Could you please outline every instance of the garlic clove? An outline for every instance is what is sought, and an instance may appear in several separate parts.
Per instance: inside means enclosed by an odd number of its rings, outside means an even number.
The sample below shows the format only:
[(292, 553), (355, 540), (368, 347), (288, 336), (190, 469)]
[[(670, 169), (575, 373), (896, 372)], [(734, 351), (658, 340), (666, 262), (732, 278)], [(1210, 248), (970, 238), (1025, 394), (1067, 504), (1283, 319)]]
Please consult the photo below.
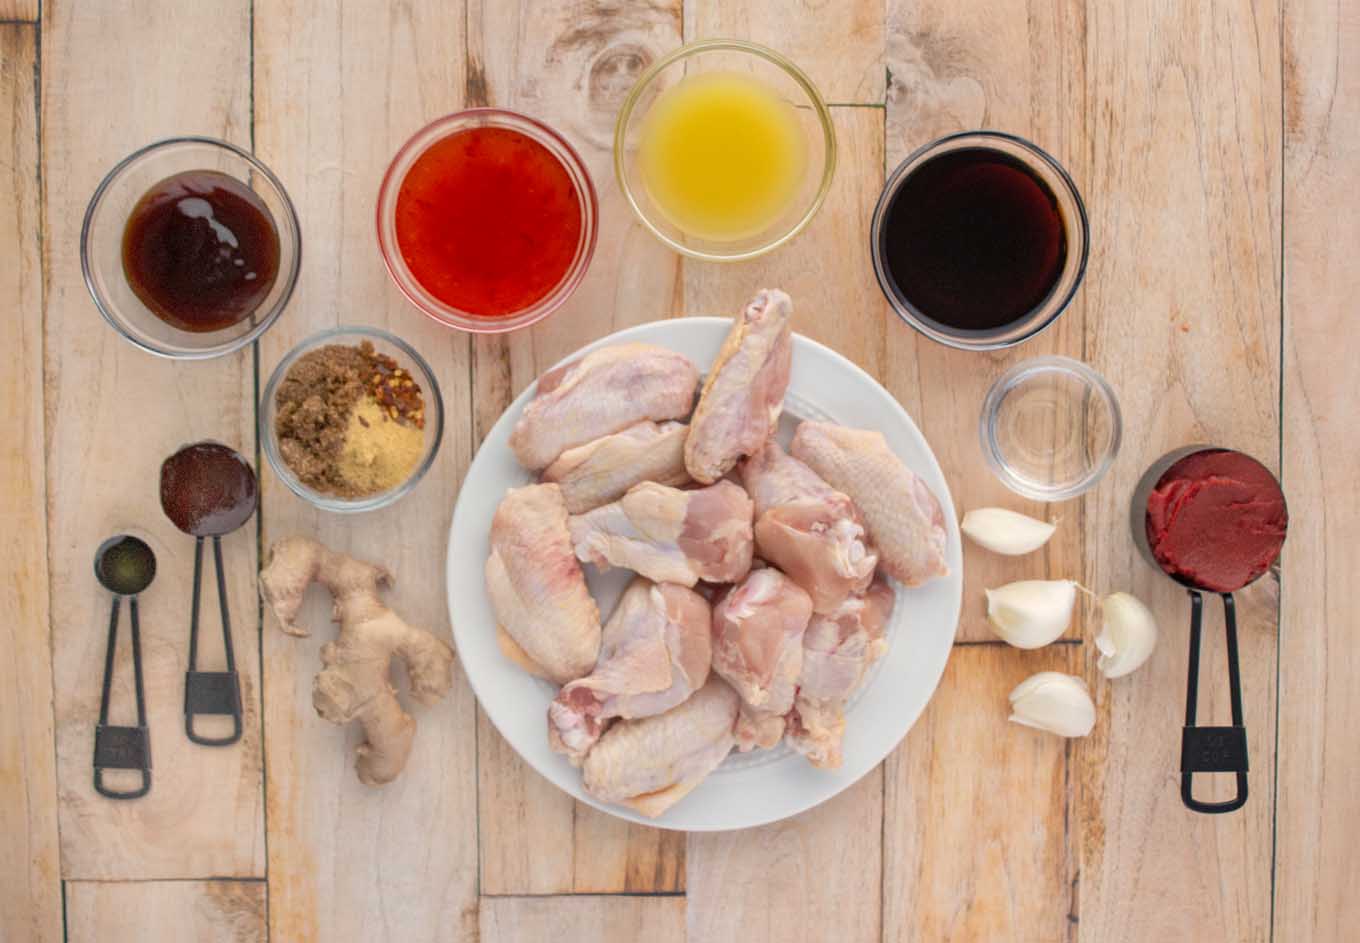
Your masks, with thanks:
[(1102, 602), (1103, 621), (1100, 634), (1095, 637), (1095, 644), (1101, 654), (1096, 665), (1108, 680), (1128, 675), (1146, 662), (1156, 645), (1158, 637), (1158, 628), (1153, 614), (1141, 601), (1129, 593), (1119, 592), (1108, 595)]
[(1010, 583), (996, 589), (985, 590), (988, 619), (997, 635), (1013, 646), (1024, 649), (1039, 648), (1056, 640), (1069, 626), (1076, 597), (1077, 584), (1070, 580), (1030, 580)]
[(1020, 513), (1000, 508), (982, 508), (972, 510), (966, 513), (960, 525), (961, 531), (977, 544), (996, 553), (1006, 555), (1023, 555), (1036, 550), (1047, 542), (1056, 530), (1056, 525), (1029, 517)]
[(1012, 711), (1008, 719), (1012, 722), (1042, 730), (1066, 737), (1083, 737), (1090, 733), (1095, 723), (1095, 707), (1085, 683), (1080, 678), (1054, 671), (1044, 671), (1031, 676), (1016, 687), (1009, 696)]

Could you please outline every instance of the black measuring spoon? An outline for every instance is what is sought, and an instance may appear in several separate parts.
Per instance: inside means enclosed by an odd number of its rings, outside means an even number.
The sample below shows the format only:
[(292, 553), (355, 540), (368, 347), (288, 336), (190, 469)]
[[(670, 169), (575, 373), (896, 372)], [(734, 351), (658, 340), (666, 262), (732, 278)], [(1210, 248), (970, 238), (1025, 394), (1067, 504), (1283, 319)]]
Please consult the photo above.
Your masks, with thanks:
[[(97, 550), (94, 561), (95, 575), (100, 585), (113, 594), (108, 632), (99, 717), (95, 732), (93, 763), (93, 786), (99, 794), (112, 799), (132, 799), (147, 795), (151, 785), (151, 765), (141, 656), (138, 597), (153, 581), (156, 570), (156, 559), (151, 549), (144, 541), (129, 535), (116, 535), (103, 542)], [(128, 599), (137, 717), (136, 726), (109, 725), (108, 718), (120, 606), (122, 598)], [(141, 773), (141, 786), (131, 790), (115, 790), (104, 786), (104, 771), (109, 769), (136, 770)]]
[[(1248, 754), (1242, 700), (1234, 593), (1251, 584), (1274, 565), (1284, 541), (1288, 515), (1283, 492), (1277, 478), (1258, 460), (1235, 450), (1204, 446), (1190, 446), (1167, 453), (1145, 472), (1134, 492), (1130, 521), (1135, 543), (1144, 559), (1189, 591), (1191, 606), (1187, 699), (1181, 749), (1181, 795), (1184, 806), (1198, 813), (1227, 813), (1243, 807), (1247, 799)], [(1208, 576), (1193, 577), (1170, 561), (1162, 561), (1152, 549), (1152, 519), (1149, 501), (1155, 491), (1170, 483), (1208, 481), (1212, 476), (1221, 482), (1230, 478), (1210, 465), (1225, 456), (1252, 480), (1242, 486), (1260, 489), (1258, 500), (1264, 505), (1278, 503), (1280, 510), (1279, 533), (1269, 560), (1255, 572), (1237, 565), (1237, 573), (1228, 583), (1216, 582), (1211, 587)], [(1205, 726), (1196, 724), (1204, 592), (1220, 595), (1223, 605), (1232, 726)], [(1235, 773), (1236, 787), (1234, 798), (1219, 802), (1207, 802), (1194, 797), (1193, 782), (1194, 773)], [(1207, 558), (1229, 556), (1235, 551), (1232, 524), (1232, 504), (1199, 533), (1218, 531), (1227, 536), (1208, 551)]]
[[(254, 471), (238, 452), (219, 442), (204, 441), (187, 445), (165, 460), (161, 468), (160, 495), (163, 511), (178, 528), (196, 538), (188, 665), (185, 689), (185, 730), (190, 741), (207, 746), (223, 746), (237, 742), (242, 734), (241, 697), (234, 656), (220, 538), (242, 526), (254, 513), (258, 504), (258, 485)], [(207, 537), (212, 537), (226, 664), (226, 671), (198, 671), (197, 650), (203, 543)], [(233, 732), (225, 737), (204, 737), (195, 731), (194, 718), (201, 715), (232, 716)]]

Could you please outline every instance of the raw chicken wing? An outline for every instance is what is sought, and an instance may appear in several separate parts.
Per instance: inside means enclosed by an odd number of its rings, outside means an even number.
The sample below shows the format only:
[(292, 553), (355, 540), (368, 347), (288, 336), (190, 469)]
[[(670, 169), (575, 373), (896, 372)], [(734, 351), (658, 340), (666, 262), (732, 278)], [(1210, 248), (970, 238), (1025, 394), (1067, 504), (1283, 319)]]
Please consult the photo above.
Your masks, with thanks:
[(877, 578), (863, 596), (851, 597), (833, 614), (813, 616), (803, 638), (803, 660), (795, 706), (788, 718), (788, 738), (791, 744), (815, 766), (833, 769), (841, 764), (841, 742), (845, 725), (844, 710), (847, 700), (860, 685), (869, 666), (886, 651), (885, 628), (894, 604), (894, 591), (882, 578)]
[(870, 538), (878, 551), (881, 568), (907, 586), (915, 586), (949, 572), (943, 556), (947, 539), (941, 505), (925, 484), (892, 452), (881, 432), (848, 428), (828, 423), (805, 421), (799, 426), (790, 451), (832, 486), (848, 495), (862, 513)]
[(741, 465), (742, 479), (754, 501), (756, 520), (753, 533), (760, 556), (777, 566), (812, 596), (814, 613), (834, 611), (850, 595), (864, 591), (872, 578), (879, 557), (868, 547), (862, 520), (851, 499), (830, 487), (807, 466), (786, 453), (773, 439)]
[(599, 800), (622, 803), (649, 817), (659, 816), (695, 788), (731, 751), (739, 700), (733, 689), (712, 675), (701, 689), (678, 706), (654, 717), (616, 722), (589, 752), (583, 766), (584, 789)]
[[(755, 570), (713, 609), (713, 670), (730, 683), (741, 697), (746, 709), (738, 731), (743, 750), (762, 743), (765, 738), (755, 731), (765, 729), (782, 731), (782, 717), (792, 708), (803, 659), (803, 636), (813, 609), (809, 595), (777, 569), (771, 567)], [(781, 718), (777, 728), (772, 721)]]
[(498, 637), (504, 654), (528, 670), (561, 684), (586, 675), (596, 663), (601, 637), (598, 609), (586, 586), (584, 575), (573, 553), (567, 525), (568, 517), (558, 485), (533, 485), (510, 490), (494, 514), (490, 534), (491, 552), (485, 567), (486, 586), (498, 623)]
[(576, 557), (605, 569), (613, 565), (628, 569), (657, 582), (672, 582), (691, 587), (700, 580), (730, 582), (741, 579), (750, 569), (753, 545), (751, 501), (742, 488), (727, 480), (703, 489), (685, 491), (650, 482), (634, 486), (622, 499), (570, 519), (569, 528)]
[(769, 289), (760, 291), (736, 319), (705, 380), (698, 405), (691, 420), (690, 433), (685, 446), (685, 462), (691, 476), (701, 483), (718, 481), (742, 457), (758, 450), (775, 431), (789, 380), (792, 351), (790, 320), (793, 305), (785, 292)]
[(526, 407), (509, 438), (509, 446), (523, 467), (536, 471), (549, 466), (566, 450), (622, 430), (641, 421), (681, 419), (690, 413), (698, 380), (697, 370), (685, 356), (655, 345), (630, 343), (604, 347), (544, 374), (539, 380), (535, 397)]
[(749, 752), (755, 749), (770, 749), (777, 745), (785, 735), (787, 723), (786, 715), (753, 708), (743, 702), (740, 707), (734, 735), (737, 749), (741, 752)]
[(647, 421), (566, 451), (542, 473), (542, 480), (561, 485), (568, 512), (579, 514), (620, 498), (633, 486), (645, 481), (674, 486), (686, 485), (690, 480), (684, 464), (683, 449), (688, 430), (687, 425), (675, 421), (660, 423)]
[(711, 611), (708, 602), (696, 592), (676, 584), (656, 584), (639, 576), (628, 586), (603, 630), (603, 641), (598, 663), (590, 676), (565, 685), (548, 709), (549, 740), (552, 750), (565, 754), (577, 766), (601, 735), (604, 725), (612, 718), (641, 718), (663, 713), (686, 699), (707, 680), (711, 659), (710, 623)]

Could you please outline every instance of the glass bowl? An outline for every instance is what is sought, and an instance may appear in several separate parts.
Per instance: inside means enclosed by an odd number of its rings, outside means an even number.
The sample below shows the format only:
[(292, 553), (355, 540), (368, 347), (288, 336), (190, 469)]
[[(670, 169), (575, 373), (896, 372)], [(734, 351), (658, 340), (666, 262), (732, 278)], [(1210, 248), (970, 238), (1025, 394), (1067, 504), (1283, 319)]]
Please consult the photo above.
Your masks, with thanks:
[(982, 408), (980, 435), (983, 454), (990, 467), (1008, 488), (1029, 498), (1053, 502), (1078, 496), (1093, 487), (1109, 469), (1118, 451), (1122, 433), (1121, 415), (1115, 393), (1101, 376), (1085, 364), (1067, 357), (1049, 356), (1024, 360), (998, 378), (987, 394)]
[[(736, 261), (758, 257), (791, 240), (809, 224), (824, 202), (833, 178), (836, 161), (836, 138), (830, 112), (810, 78), (783, 55), (758, 44), (738, 40), (714, 39), (689, 43), (657, 61), (643, 74), (626, 99), (616, 122), (614, 144), (615, 172), (624, 197), (642, 224), (667, 246), (689, 257), (712, 261)], [(739, 240), (721, 241), (688, 234), (671, 222), (651, 198), (639, 170), (638, 151), (646, 114), (659, 96), (683, 78), (706, 72), (732, 72), (752, 75), (793, 107), (806, 142), (807, 162), (799, 192), (786, 211), (763, 231)]]
[[(91, 199), (84, 218), (81, 237), (81, 264), (86, 286), (103, 317), (124, 339), (147, 352), (172, 359), (207, 359), (231, 353), (259, 338), (278, 318), (288, 303), (298, 277), (301, 253), (300, 226), (293, 206), (279, 179), (251, 154), (227, 142), (205, 137), (180, 137), (149, 144), (120, 161), (103, 179)], [(238, 323), (212, 332), (188, 332), (172, 326), (153, 313), (133, 292), (124, 273), (122, 258), (123, 229), (135, 205), (151, 187), (178, 173), (196, 170), (217, 171), (239, 180), (256, 193), (267, 207), (278, 234), (280, 258), (274, 286), (252, 314)]]
[[(971, 131), (950, 135), (919, 148), (899, 164), (887, 181), (875, 207), (871, 227), (871, 255), (879, 286), (900, 319), (936, 342), (960, 349), (989, 350), (1011, 347), (1040, 334), (1066, 310), (1083, 279), (1089, 253), (1089, 225), (1084, 203), (1071, 177), (1057, 161), (1039, 147), (1019, 136), (993, 131)], [(1063, 223), (1067, 249), (1064, 264), (1047, 296), (1031, 312), (999, 328), (980, 331), (957, 328), (931, 318), (927, 312), (920, 311), (907, 300), (886, 268), (885, 229), (887, 213), (904, 182), (925, 163), (949, 152), (971, 149), (992, 150), (1017, 162), (1045, 185), (1056, 201)]]
[[(382, 259), (394, 283), (415, 307), (441, 324), (472, 333), (505, 333), (531, 325), (547, 317), (568, 299), (583, 279), (594, 254), (598, 231), (598, 200), (590, 174), (578, 153), (558, 132), (534, 118), (506, 109), (484, 107), (464, 110), (439, 118), (418, 131), (399, 150), (388, 167), (380, 187), (376, 212), (377, 235)], [(546, 148), (567, 170), (581, 208), (581, 232), (574, 256), (561, 280), (549, 293), (526, 309), (505, 315), (485, 316), (459, 309), (435, 297), (414, 276), (401, 253), (396, 234), (396, 207), (401, 185), (414, 163), (435, 143), (454, 134), (478, 127), (497, 127), (519, 132)]]
[[(412, 491), (432, 465), (440, 447), (444, 424), (443, 403), (438, 383), (428, 363), (410, 345), (387, 331), (370, 327), (337, 327), (316, 333), (297, 344), (276, 366), (267, 383), (260, 406), (259, 438), (268, 461), (274, 472), (294, 493), (322, 510), (344, 513), (368, 511), (388, 506)], [(284, 377), (302, 355), (328, 344), (357, 346), (364, 341), (371, 341), (377, 353), (390, 356), (415, 379), (424, 393), (425, 437), (423, 453), (410, 474), (403, 482), (388, 490), (358, 498), (348, 498), (316, 490), (303, 483), (283, 459), (275, 429), (277, 389)]]

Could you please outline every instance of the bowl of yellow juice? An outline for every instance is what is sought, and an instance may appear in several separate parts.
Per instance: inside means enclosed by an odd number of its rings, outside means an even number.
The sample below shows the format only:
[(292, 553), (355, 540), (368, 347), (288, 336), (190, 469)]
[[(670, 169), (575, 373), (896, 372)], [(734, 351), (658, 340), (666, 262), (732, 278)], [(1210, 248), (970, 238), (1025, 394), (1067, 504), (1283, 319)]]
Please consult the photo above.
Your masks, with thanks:
[(643, 74), (623, 105), (615, 129), (614, 160), (621, 191), (641, 222), (662, 241), (688, 257), (731, 262), (758, 256), (792, 239), (813, 219), (829, 190), (836, 162), (836, 141), (830, 114), (815, 85), (798, 67), (777, 52), (750, 42), (718, 39), (690, 43), (656, 62)]

